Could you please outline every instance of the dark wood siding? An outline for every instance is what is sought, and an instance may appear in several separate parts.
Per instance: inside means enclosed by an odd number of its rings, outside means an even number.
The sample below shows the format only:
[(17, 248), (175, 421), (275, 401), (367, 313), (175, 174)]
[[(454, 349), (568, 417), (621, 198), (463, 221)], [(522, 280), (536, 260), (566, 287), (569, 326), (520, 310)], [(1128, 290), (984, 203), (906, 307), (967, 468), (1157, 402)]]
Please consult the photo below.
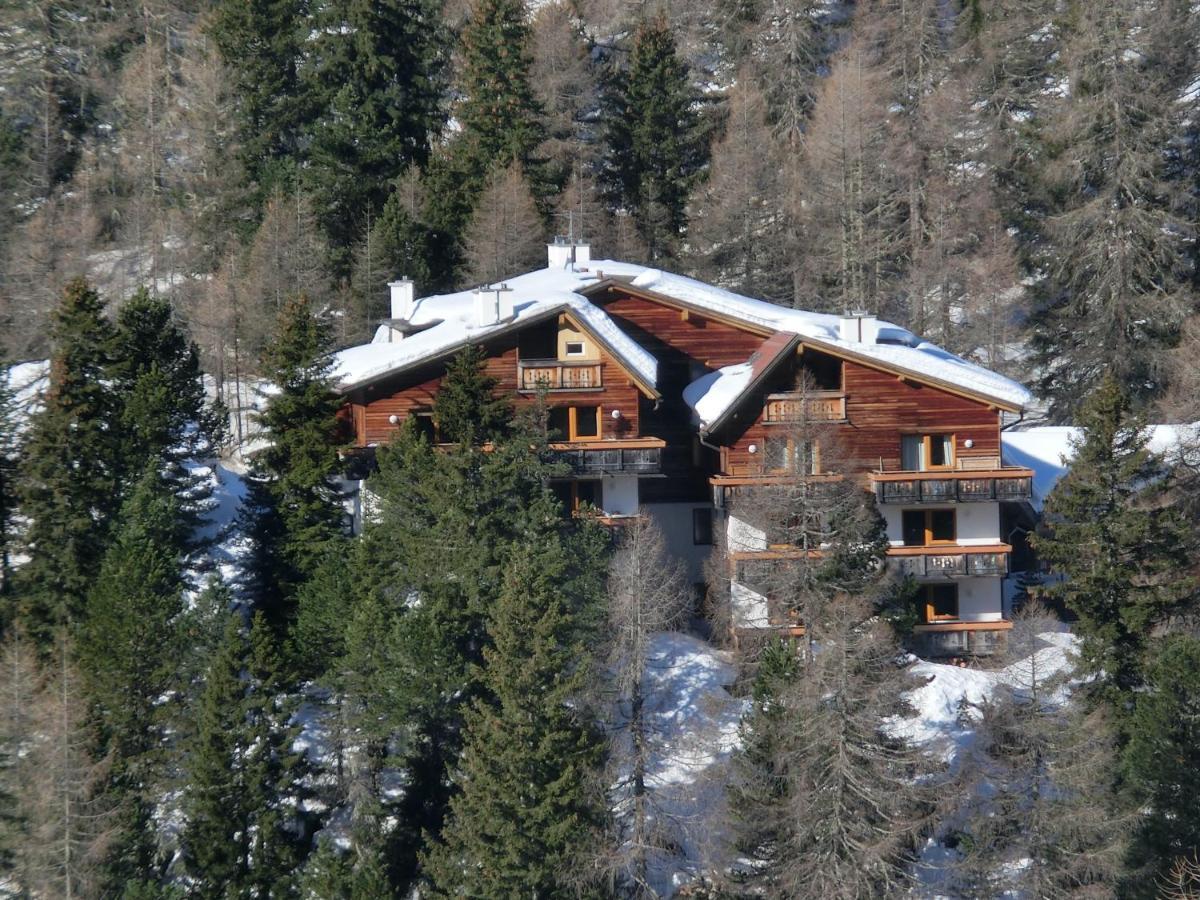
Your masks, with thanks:
[[(355, 424), (356, 444), (362, 446), (386, 442), (399, 425), (389, 423), (390, 416), (397, 416), (400, 423), (415, 412), (431, 410), (447, 365), (443, 362), (388, 379), (354, 392), (349, 399), (351, 416)], [(603, 437), (608, 438), (627, 438), (644, 436), (639, 430), (640, 391), (621, 367), (603, 350), (600, 359), (602, 389), (586, 391), (555, 391), (547, 397), (550, 406), (598, 405), (603, 408)], [(504, 340), (487, 345), (486, 372), (498, 380), (498, 392), (510, 396), (517, 408), (533, 404), (534, 395), (517, 393), (518, 379), (516, 338), (512, 335)], [(615, 421), (610, 415), (613, 408), (621, 411), (621, 418)]]
[[(690, 408), (683, 402), (682, 393), (687, 385), (701, 375), (725, 366), (743, 362), (763, 344), (763, 336), (693, 313), (686, 316), (677, 308), (642, 298), (623, 294), (615, 289), (603, 298), (597, 298), (613, 321), (658, 360), (658, 389), (663, 399), (656, 404), (643, 399), (642, 424), (647, 433), (663, 438), (668, 443), (663, 455), (664, 479), (642, 482), (641, 489), (643, 502), (700, 502), (711, 496), (707, 478), (719, 471), (719, 460), (715, 452), (697, 445), (697, 431)], [(694, 465), (698, 454), (700, 465)]]
[[(995, 458), (1000, 456), (1000, 414), (986, 403), (909, 381), (848, 360), (844, 365), (847, 422), (823, 427), (837, 451), (839, 469), (862, 472), (900, 468), (900, 436), (905, 433), (946, 432), (954, 433), (957, 457)], [(774, 390), (786, 390), (794, 377), (795, 366), (781, 366), (774, 379), (743, 407), (741, 421), (734, 420), (721, 439), (728, 446), (724, 466), (728, 474), (741, 474), (762, 460), (749, 453), (750, 444), (761, 446), (765, 437), (786, 432), (788, 426), (763, 424), (765, 395)], [(968, 438), (974, 445), (968, 449), (963, 445)]]

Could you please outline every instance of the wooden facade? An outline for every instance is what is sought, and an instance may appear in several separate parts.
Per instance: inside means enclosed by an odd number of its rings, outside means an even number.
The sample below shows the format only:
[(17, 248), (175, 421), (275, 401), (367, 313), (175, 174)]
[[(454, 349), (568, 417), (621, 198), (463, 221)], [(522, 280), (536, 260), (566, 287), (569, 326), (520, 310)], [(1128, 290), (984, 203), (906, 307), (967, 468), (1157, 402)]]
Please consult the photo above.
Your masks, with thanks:
[[(764, 327), (755, 317), (699, 310), (686, 303), (609, 280), (579, 291), (657, 362), (657, 379), (648, 387), (601, 342), (588, 340), (585, 328), (565, 314), (558, 318), (558, 339), (526, 344), (520, 327), (485, 341), (486, 369), (518, 407), (544, 392), (552, 410), (562, 410), (564, 442), (555, 446), (577, 480), (620, 477), (636, 479), (636, 505), (676, 504), (722, 508), (727, 493), (794, 478), (798, 459), (809, 478), (852, 478), (874, 493), (882, 508), (893, 509), (983, 507), (1029, 499), (1032, 472), (1005, 468), (1001, 461), (1001, 410), (994, 400), (908, 372), (902, 372), (838, 346)], [(448, 356), (377, 379), (348, 393), (344, 415), (352, 423), (359, 448), (383, 443), (410, 416), (431, 414)], [(1007, 573), (1010, 548), (986, 512), (972, 519), (990, 531), (939, 547), (907, 547), (893, 534), (892, 562), (901, 572), (931, 583), (996, 583)], [(705, 430), (683, 397), (687, 386), (720, 368), (750, 363), (750, 387)], [(936, 626), (926, 637), (945, 646), (991, 646), (978, 633), (1006, 629), (999, 607), (957, 619), (946, 614), (947, 592), (939, 588)], [(913, 439), (921, 442), (930, 471), (905, 470)], [(781, 559), (779, 547), (766, 545), (748, 555), (765, 561)], [(813, 428), (813, 441), (790, 437), (800, 428)], [(968, 638), (943, 638), (959, 623)], [(801, 623), (780, 621), (775, 626), (795, 629)]]

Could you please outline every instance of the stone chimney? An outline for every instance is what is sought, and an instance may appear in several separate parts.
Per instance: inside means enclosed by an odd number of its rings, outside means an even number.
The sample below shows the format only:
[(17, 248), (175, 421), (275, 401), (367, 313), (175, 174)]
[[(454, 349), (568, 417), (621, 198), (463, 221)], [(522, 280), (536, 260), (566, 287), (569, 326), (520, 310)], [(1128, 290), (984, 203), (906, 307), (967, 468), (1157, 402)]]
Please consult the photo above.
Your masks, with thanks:
[(839, 322), (839, 335), (842, 340), (849, 342), (872, 344), (876, 343), (879, 330), (879, 321), (875, 316), (864, 311), (856, 310), (844, 313)]

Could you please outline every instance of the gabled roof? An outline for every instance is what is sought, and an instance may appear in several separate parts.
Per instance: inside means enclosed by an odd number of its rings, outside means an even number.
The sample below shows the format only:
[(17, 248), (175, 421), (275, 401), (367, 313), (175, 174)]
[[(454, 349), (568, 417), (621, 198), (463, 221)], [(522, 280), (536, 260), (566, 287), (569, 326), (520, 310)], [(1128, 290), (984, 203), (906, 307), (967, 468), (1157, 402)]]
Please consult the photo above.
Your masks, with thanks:
[(582, 272), (545, 269), (519, 276), (505, 282), (512, 293), (515, 314), (512, 319), (487, 326), (477, 325), (473, 290), (418, 299), (410, 325), (427, 327), (396, 342), (388, 342), (388, 325), (381, 326), (372, 343), (349, 348), (335, 355), (334, 380), (344, 392), (449, 356), (467, 344), (493, 339), (564, 312), (606, 350), (646, 392), (656, 397), (657, 360), (611, 321), (604, 311), (574, 291), (578, 287), (597, 278)]
[[(914, 381), (977, 399), (1005, 410), (1019, 411), (1032, 401), (1031, 393), (1016, 382), (962, 359), (892, 323), (880, 322), (877, 342), (842, 340), (839, 316), (787, 308), (745, 296), (662, 270), (611, 260), (592, 260), (586, 268), (572, 266), (542, 269), (508, 279), (517, 316), (509, 322), (483, 327), (475, 326), (472, 290), (419, 299), (411, 324), (431, 326), (396, 343), (377, 342), (339, 352), (334, 376), (345, 391), (427, 362), (449, 356), (459, 348), (526, 325), (554, 312), (570, 311), (644, 387), (655, 388), (658, 363), (602, 310), (605, 287), (622, 289), (735, 323), (766, 338), (777, 332), (800, 336), (804, 345), (901, 375)], [(721, 389), (732, 391), (734, 380)]]
[(684, 400), (696, 413), (704, 432), (717, 431), (738, 405), (739, 399), (749, 395), (778, 364), (793, 353), (801, 340), (799, 336), (788, 332), (774, 332), (750, 357), (747, 362), (723, 368), (705, 375), (690, 384), (684, 391)]

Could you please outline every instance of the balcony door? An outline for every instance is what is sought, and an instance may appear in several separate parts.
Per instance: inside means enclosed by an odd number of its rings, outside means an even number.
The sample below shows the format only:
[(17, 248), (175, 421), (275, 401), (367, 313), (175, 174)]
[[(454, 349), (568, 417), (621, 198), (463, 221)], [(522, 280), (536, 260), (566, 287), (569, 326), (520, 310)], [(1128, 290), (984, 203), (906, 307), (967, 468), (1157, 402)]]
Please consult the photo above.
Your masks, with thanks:
[(954, 435), (946, 433), (901, 435), (901, 469), (905, 471), (923, 471), (953, 468), (955, 464), (954, 455)]

